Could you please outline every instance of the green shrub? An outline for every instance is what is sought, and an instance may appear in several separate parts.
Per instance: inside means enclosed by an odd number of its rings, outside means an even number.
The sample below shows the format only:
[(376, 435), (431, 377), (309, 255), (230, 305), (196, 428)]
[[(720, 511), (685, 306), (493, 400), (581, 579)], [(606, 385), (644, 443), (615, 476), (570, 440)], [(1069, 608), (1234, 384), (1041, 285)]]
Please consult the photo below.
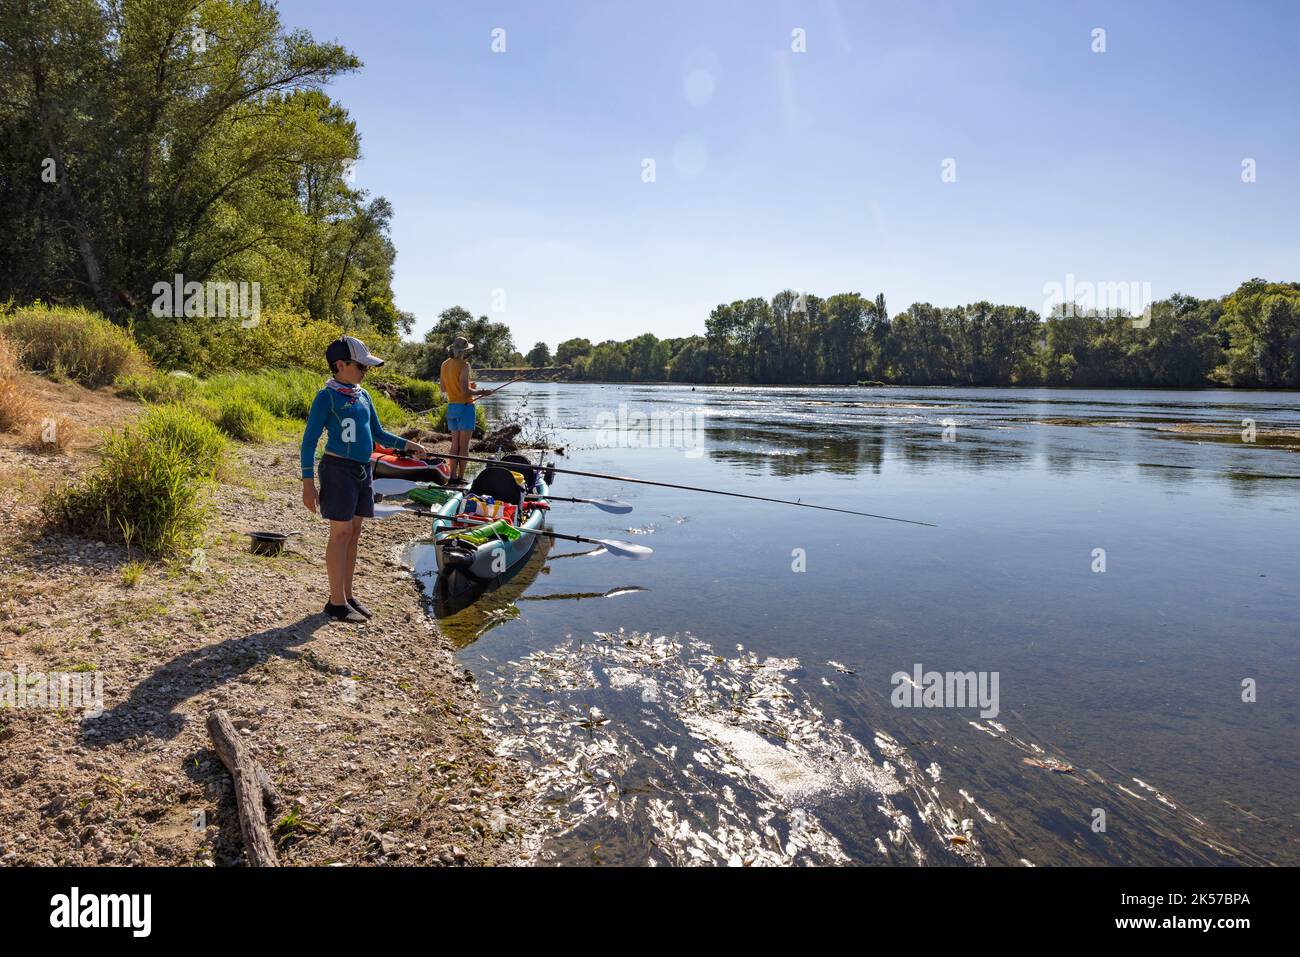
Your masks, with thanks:
[(122, 567), (121, 571), (122, 581), (123, 585), (128, 588), (132, 588), (136, 587), (142, 578), (145, 567), (143, 564), (133, 561)]
[(213, 478), (221, 471), (227, 443), (217, 426), (202, 411), (191, 404), (165, 404), (150, 409), (139, 424), (139, 434), (148, 441), (175, 448), (188, 463), (191, 475), (199, 479)]
[[(281, 430), (301, 429), (316, 395), (323, 386), (326, 376), (300, 367), (220, 374), (203, 381), (172, 375), (137, 375), (125, 378), (117, 384), (120, 392), (148, 401), (159, 401), (168, 406), (184, 406), (192, 418), (214, 425), (213, 434), (223, 433), (241, 441), (268, 442)], [(382, 423), (391, 432), (413, 421), (413, 415), (378, 389), (376, 383), (366, 383)], [(410, 390), (407, 394), (428, 398), (431, 384), (411, 380), (401, 382), (399, 387)], [(445, 420), (445, 404), (441, 414)]]
[(201, 318), (173, 318), (148, 315), (136, 322), (135, 332), (138, 342), (153, 363), (161, 369), (187, 371), (197, 375), (208, 375), (232, 366), (238, 361), (239, 351), (236, 333), (239, 324), (228, 319), (212, 320)]
[[(246, 331), (242, 368), (321, 368), (323, 375), (327, 345), (344, 332), (338, 324), (280, 312), (271, 312), (264, 315), (258, 325)], [(369, 347), (376, 348), (374, 339), (370, 336)]]
[(417, 412), (431, 410), (444, 403), (438, 383), (427, 380), (415, 378), (390, 370), (385, 366), (367, 374), (365, 384), (372, 396), (385, 395), (391, 398), (405, 409)]
[(252, 400), (274, 417), (293, 419), (306, 419), (312, 400), (324, 381), (324, 377), (304, 370), (264, 370), (257, 373), (240, 372), (218, 375), (202, 381), (199, 395), (220, 406), (224, 401), (238, 397)]
[(237, 396), (251, 399), (273, 416), (297, 420), (305, 420), (315, 395), (323, 385), (325, 376), (302, 369), (267, 370), (254, 373), (244, 372), (219, 375), (203, 381), (200, 394), (219, 405), (223, 400)]
[[(345, 331), (338, 324), (273, 310), (263, 311), (256, 324), (245, 327), (239, 318), (201, 317), (161, 318), (149, 315), (138, 321), (135, 328), (136, 336), (144, 350), (159, 368), (184, 370), (206, 377), (222, 375), (233, 369), (256, 371), (264, 369), (318, 369), (325, 375), (325, 348)], [(373, 351), (386, 358), (400, 350), (397, 340), (380, 337), (371, 332), (358, 330), (354, 333), (364, 339)]]
[(276, 432), (275, 419), (266, 409), (251, 397), (240, 395), (234, 395), (223, 398), (218, 405), (218, 412), (215, 422), (220, 430), (235, 439), (247, 442), (265, 442), (273, 438)]
[(69, 378), (92, 388), (111, 383), (120, 376), (142, 372), (148, 368), (148, 362), (129, 331), (86, 309), (49, 306), (37, 303), (0, 316), (0, 331), (17, 345), (25, 364), (30, 368)]
[[(220, 405), (224, 400), (237, 396), (251, 400), (277, 418), (305, 422), (316, 395), (323, 386), (326, 376), (303, 369), (267, 369), (254, 373), (242, 372), (216, 376), (201, 383), (200, 395)], [(382, 423), (390, 431), (408, 421), (411, 416), (396, 403), (367, 385)]]
[(201, 395), (185, 400), (184, 405), (195, 413), (211, 423), (216, 424), (220, 414), (219, 404)]
[(384, 428), (390, 432), (394, 432), (398, 427), (406, 425), (411, 419), (411, 414), (385, 395), (377, 394), (368, 388), (367, 391), (371, 394), (376, 412)]
[(50, 526), (86, 536), (127, 544), (129, 553), (134, 548), (154, 557), (182, 554), (198, 544), (207, 520), (208, 508), (203, 499), (205, 483), (196, 477), (195, 462), (179, 442), (161, 441), (142, 430), (128, 429), (109, 437), (104, 446), (102, 462), (78, 481), (55, 489), (43, 502), (43, 512)]
[(448, 403), (440, 397), (439, 401), (422, 417), (422, 421), (426, 426), (434, 431), (446, 431), (446, 421), (447, 407)]
[[(432, 424), (430, 427), (432, 431), (445, 433), (449, 431), (447, 425), (447, 402), (442, 402), (438, 408), (428, 417)], [(475, 404), (475, 413), (476, 427), (484, 432), (488, 432), (488, 420), (483, 407)]]
[(187, 400), (197, 395), (199, 388), (199, 382), (191, 376), (180, 374), (170, 374), (151, 371), (144, 373), (131, 374), (117, 378), (116, 387), (119, 394), (140, 401), (158, 404), (179, 402)]

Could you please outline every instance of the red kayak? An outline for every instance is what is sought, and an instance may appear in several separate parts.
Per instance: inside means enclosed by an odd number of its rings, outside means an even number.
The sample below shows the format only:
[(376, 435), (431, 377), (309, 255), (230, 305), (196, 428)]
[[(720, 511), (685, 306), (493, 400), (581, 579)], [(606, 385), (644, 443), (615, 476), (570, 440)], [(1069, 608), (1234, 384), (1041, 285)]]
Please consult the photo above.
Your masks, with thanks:
[(450, 469), (446, 461), (440, 458), (425, 460), (405, 457), (391, 449), (376, 444), (376, 450), (372, 453), (373, 473), (375, 478), (399, 478), (421, 482), (431, 482), (444, 486), (450, 477)]

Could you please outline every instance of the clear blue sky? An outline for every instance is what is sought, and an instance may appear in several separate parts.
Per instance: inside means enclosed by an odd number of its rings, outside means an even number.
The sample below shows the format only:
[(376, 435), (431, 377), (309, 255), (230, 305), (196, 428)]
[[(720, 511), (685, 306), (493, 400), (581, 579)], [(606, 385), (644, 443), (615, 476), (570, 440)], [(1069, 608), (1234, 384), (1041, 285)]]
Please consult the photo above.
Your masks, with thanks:
[[(364, 144), (355, 184), (393, 202), (397, 305), (416, 314), (419, 335), (452, 303), (508, 323), (523, 352), (537, 341), (699, 334), (714, 304), (789, 289), (885, 294), (893, 314), (917, 300), (950, 305), (985, 299), (1040, 308), (1048, 281), (1150, 282), (1153, 294), (1221, 295), (1249, 277), (1300, 280), (1300, 56), (1295, 55), (1300, 3), (1088, 2), (574, 2), (467, 3), (420, 0), (280, 0), (284, 25), (342, 42), (366, 64), (328, 89), (357, 120)], [(1241, 182), (1242, 159), (1257, 161), (1257, 183)], [(806, 30), (807, 53), (791, 52), (791, 30)], [(1105, 28), (1106, 53), (1092, 53), (1092, 30)], [(492, 30), (505, 29), (506, 52), (492, 53)], [(956, 160), (956, 182), (941, 182), (941, 163)], [(642, 182), (644, 158), (655, 159), (657, 182)], [(494, 289), (505, 290), (505, 312), (492, 312)]]

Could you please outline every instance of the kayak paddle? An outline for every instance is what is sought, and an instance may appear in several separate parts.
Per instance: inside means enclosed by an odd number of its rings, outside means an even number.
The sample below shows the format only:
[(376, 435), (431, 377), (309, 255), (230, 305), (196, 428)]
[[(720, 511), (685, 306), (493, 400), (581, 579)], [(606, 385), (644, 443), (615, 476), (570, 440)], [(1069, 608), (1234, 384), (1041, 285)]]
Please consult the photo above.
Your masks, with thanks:
[(372, 487), (375, 493), (386, 496), (396, 496), (403, 495), (417, 488), (433, 488), (440, 487), (433, 483), (425, 483), (402, 479), (382, 478), (373, 480)]
[[(527, 534), (548, 536), (555, 539), (603, 546), (608, 552), (616, 556), (639, 560), (648, 558), (654, 552), (650, 547), (614, 540), (607, 540), (557, 533), (547, 529), (532, 529), (516, 527), (516, 531)], [(450, 517), (436, 514), (430, 511), (420, 511), (401, 505), (378, 502), (375, 506), (375, 518), (387, 518), (400, 513), (441, 519), (450, 522)], [(475, 527), (471, 524), (465, 527)]]
[(633, 506), (628, 503), (606, 499), (592, 499), (561, 497), (555, 497), (547, 495), (543, 498), (532, 496), (527, 497), (532, 501), (562, 502), (571, 503), (590, 504), (603, 511), (613, 514), (625, 514), (633, 511)]
[(654, 553), (650, 547), (614, 540), (605, 540), (573, 535), (559, 534), (547, 529), (539, 529), (535, 530), (518, 527), (518, 531), (530, 534), (550, 536), (554, 539), (599, 545), (604, 547), (610, 554), (636, 560), (642, 560), (648, 558)]

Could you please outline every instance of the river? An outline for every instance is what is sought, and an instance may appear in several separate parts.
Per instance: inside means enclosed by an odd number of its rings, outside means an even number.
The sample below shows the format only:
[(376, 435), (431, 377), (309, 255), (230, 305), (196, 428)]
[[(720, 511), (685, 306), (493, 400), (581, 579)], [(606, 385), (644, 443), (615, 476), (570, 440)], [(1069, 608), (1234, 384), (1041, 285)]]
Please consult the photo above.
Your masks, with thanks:
[[(518, 576), (440, 621), (480, 685), (508, 752), (534, 765), (530, 850), (538, 864), (1300, 864), (1295, 798), (1300, 791), (1300, 396), (1294, 393), (906, 388), (755, 388), (521, 383), (486, 401), (494, 420), (513, 413), (553, 424), (559, 467), (744, 492), (930, 522), (928, 527), (704, 494), (559, 475), (555, 495), (617, 497), (636, 505), (630, 516), (556, 502), (549, 522), (555, 530), (632, 541), (654, 548), (652, 559), (635, 563), (564, 541), (538, 551)], [(972, 675), (982, 700), (955, 698), (961, 680), (927, 697), (928, 673)]]

